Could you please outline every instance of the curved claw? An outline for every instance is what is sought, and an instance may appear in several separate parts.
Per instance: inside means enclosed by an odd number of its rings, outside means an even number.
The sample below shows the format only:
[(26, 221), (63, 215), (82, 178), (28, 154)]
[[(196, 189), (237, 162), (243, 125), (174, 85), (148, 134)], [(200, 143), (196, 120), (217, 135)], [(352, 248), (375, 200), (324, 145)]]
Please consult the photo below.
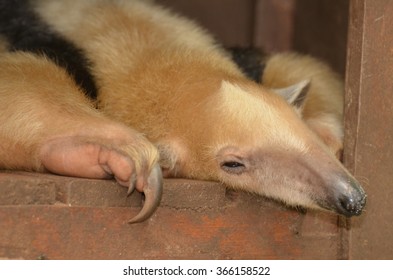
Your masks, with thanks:
[(129, 196), (133, 193), (136, 188), (136, 176), (134, 173), (131, 178), (129, 187), (127, 192), (127, 196)]
[[(143, 206), (140, 212), (134, 217), (127, 222), (129, 223), (136, 223), (144, 221), (150, 217), (154, 213), (158, 206), (161, 200), (163, 189), (163, 179), (161, 169), (157, 163), (153, 168), (147, 180), (147, 183), (143, 190), (145, 197), (145, 201)], [(133, 188), (131, 185), (129, 189)], [(132, 186), (132, 181), (131, 184)]]

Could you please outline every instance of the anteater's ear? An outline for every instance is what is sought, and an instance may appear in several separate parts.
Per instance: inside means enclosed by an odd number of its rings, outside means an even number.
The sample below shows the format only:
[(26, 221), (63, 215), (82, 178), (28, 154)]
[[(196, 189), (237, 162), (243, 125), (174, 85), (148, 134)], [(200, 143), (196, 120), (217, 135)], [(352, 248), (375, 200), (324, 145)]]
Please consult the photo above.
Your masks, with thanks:
[(304, 104), (305, 99), (306, 99), (310, 84), (310, 80), (304, 80), (294, 85), (284, 88), (276, 89), (272, 89), (273, 91), (284, 98), (290, 104), (298, 108), (302, 108)]

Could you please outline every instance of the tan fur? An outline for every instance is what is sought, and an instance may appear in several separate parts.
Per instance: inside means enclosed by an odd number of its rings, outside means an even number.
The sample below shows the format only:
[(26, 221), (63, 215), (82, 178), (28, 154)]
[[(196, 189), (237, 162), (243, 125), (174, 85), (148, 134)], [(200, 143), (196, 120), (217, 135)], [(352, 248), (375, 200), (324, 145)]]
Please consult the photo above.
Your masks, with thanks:
[[(123, 122), (142, 131), (150, 130), (162, 126), (158, 124), (172, 122), (165, 117), (165, 111), (172, 111), (173, 107), (184, 101), (179, 93), (186, 90), (192, 91), (191, 87), (198, 89), (199, 83), (208, 84), (211, 76), (220, 75), (242, 75), (237, 68), (219, 48), (214, 46), (212, 37), (203, 30), (186, 19), (176, 16), (162, 9), (135, 1), (111, 1), (118, 4), (106, 6), (104, 1), (79, 1), (81, 6), (68, 11), (71, 15), (64, 14), (68, 10), (62, 7), (76, 1), (41, 1), (48, 2), (49, 8), (45, 5), (41, 6), (40, 12), (50, 22), (78, 45), (85, 50), (95, 66), (93, 70), (98, 79), (100, 91), (99, 100), (99, 106), (110, 117)], [(148, 131), (151, 140), (168, 133), (168, 131)], [(188, 103), (194, 103), (193, 98), (201, 98), (199, 93), (194, 94), (188, 93), (185, 97)], [(70, 16), (75, 26), (67, 21), (58, 21), (58, 18), (68, 18)], [(160, 112), (160, 114), (141, 115), (140, 112)], [(218, 85), (221, 77), (217, 76), (215, 83)], [(80, 15), (73, 10), (81, 11)], [(184, 77), (181, 73), (188, 73)], [(84, 12), (87, 7), (89, 12)]]
[[(44, 163), (46, 159), (45, 154), (49, 152), (53, 147), (62, 143), (73, 141), (78, 145), (85, 143), (96, 143), (110, 148), (115, 144), (126, 154), (131, 155), (135, 162), (137, 171), (145, 164), (137, 160), (149, 159), (148, 168), (152, 166), (157, 159), (157, 153), (154, 147), (135, 132), (128, 128), (107, 119), (93, 108), (92, 104), (76, 86), (64, 70), (58, 67), (49, 61), (30, 54), (15, 52), (17, 53), (0, 55), (0, 61), (2, 66), (0, 70), (0, 109), (2, 113), (0, 117), (0, 134), (2, 139), (0, 149), (0, 167), (10, 169), (20, 169), (38, 171), (44, 171), (46, 167)], [(135, 150), (132, 146), (126, 143), (131, 143), (137, 146), (139, 150)], [(147, 155), (139, 155), (143, 151), (147, 151)], [(100, 173), (100, 177), (106, 177), (105, 173)], [(117, 143), (111, 143), (114, 136)], [(80, 172), (74, 164), (74, 170)], [(57, 172), (64, 175), (68, 174), (63, 172)], [(69, 174), (78, 175), (71, 172)]]
[[(293, 108), (282, 98), (266, 87), (282, 87), (308, 78), (312, 80), (311, 94), (303, 110), (303, 116), (311, 128), (322, 127), (322, 132), (315, 131), (326, 142), (323, 132), (336, 129), (337, 114), (341, 115), (336, 96), (332, 104), (318, 105), (328, 97), (320, 91), (325, 89), (331, 73), (322, 69), (322, 84), (318, 83), (317, 76), (306, 76), (319, 65), (307, 58), (283, 57), (285, 66), (281, 66), (280, 57), (274, 57), (268, 62), (263, 86), (250, 82), (221, 49), (216, 46), (212, 37), (195, 24), (164, 9), (139, 1), (108, 1), (100, 0), (72, 1), (36, 0), (36, 9), (51, 26), (85, 51), (92, 64), (92, 71), (98, 82), (98, 113), (63, 72), (51, 63), (33, 56), (16, 54), (3, 57), (6, 67), (0, 70), (4, 77), (1, 91), (5, 93), (4, 109), (6, 113), (1, 121), (8, 122), (0, 132), (7, 139), (0, 153), (12, 148), (11, 141), (22, 146), (22, 155), (18, 155), (15, 160), (8, 155), (0, 166), (38, 170), (42, 170), (42, 165), (55, 166), (54, 172), (61, 171), (84, 172), (79, 162), (57, 161), (57, 157), (67, 157), (70, 148), (73, 160), (83, 145), (86, 154), (99, 152), (110, 162), (121, 162), (115, 168), (127, 167), (127, 172), (107, 170), (107, 164), (90, 172), (102, 177), (112, 172), (121, 184), (127, 185), (135, 171), (130, 162), (134, 161), (137, 175), (142, 168), (147, 175), (158, 158), (156, 149), (133, 129), (142, 132), (159, 150), (165, 176), (221, 181), (230, 186), (277, 198), (289, 204), (335, 209), (337, 202), (336, 194), (358, 188), (356, 183), (348, 187), (349, 182), (356, 182), (304, 123)], [(290, 68), (298, 69), (299, 63), (305, 64), (305, 70), (284, 78), (275, 76)], [(226, 164), (240, 160), (244, 168), (228, 171)], [(32, 99), (31, 103), (15, 111), (6, 107)], [(21, 131), (11, 137), (13, 124)], [(348, 184), (341, 189), (335, 185)], [(332, 77), (333, 89), (337, 80)], [(332, 139), (337, 140), (336, 130)]]
[(271, 56), (266, 62), (266, 66), (263, 78), (263, 84), (270, 88), (280, 88), (289, 86), (297, 83), (303, 80), (310, 80), (310, 85), (306, 101), (302, 111), (302, 117), (308, 125), (331, 149), (334, 154), (339, 155), (343, 145), (343, 105), (344, 87), (340, 78), (325, 64), (309, 56), (292, 53), (285, 53)]
[[(13, 145), (24, 148), (22, 150), (16, 149), (22, 154), (29, 153), (20, 159), (19, 156), (12, 156), (8, 158), (1, 157), (2, 162), (1, 166), (8, 168), (14, 167), (19, 168), (25, 165), (30, 169), (37, 170), (41, 169), (40, 164), (27, 162), (26, 159), (34, 159), (33, 154), (38, 154), (37, 147), (32, 147), (40, 144), (49, 132), (45, 131), (45, 121), (51, 121), (55, 122), (53, 128), (61, 130), (64, 125), (61, 120), (56, 118), (48, 119), (47, 116), (58, 114), (56, 107), (61, 112), (69, 100), (64, 100), (64, 104), (58, 104), (57, 100), (52, 98), (51, 91), (58, 93), (76, 90), (75, 85), (65, 73), (50, 62), (25, 53), (13, 53), (15, 54), (1, 55), (0, 60), (2, 66), (0, 70), (0, 88), (1, 96), (0, 109), (2, 113), (0, 119), (2, 124), (1, 129), (1, 133), (3, 141), (2, 148), (4, 150), (10, 149)], [(81, 94), (75, 96), (67, 95), (73, 97), (76, 105), (85, 104), (87, 100)], [(69, 107), (71, 118), (78, 109)], [(49, 82), (47, 87), (41, 83), (41, 78)], [(18, 111), (14, 111), (14, 104), (18, 104)], [(19, 140), (17, 142), (11, 141), (15, 139)], [(40, 111), (35, 109), (40, 107)], [(30, 97), (34, 94), (34, 98)]]

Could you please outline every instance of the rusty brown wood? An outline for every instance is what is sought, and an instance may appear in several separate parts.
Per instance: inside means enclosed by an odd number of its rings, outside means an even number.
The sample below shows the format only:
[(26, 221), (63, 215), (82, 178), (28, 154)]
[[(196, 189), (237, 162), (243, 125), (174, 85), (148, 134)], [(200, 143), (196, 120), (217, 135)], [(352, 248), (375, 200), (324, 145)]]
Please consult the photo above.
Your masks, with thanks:
[(257, 196), (227, 190), (217, 183), (182, 180), (165, 180), (163, 200), (159, 209), (149, 221), (140, 224), (128, 225), (127, 220), (138, 212), (141, 198), (137, 193), (126, 200), (126, 189), (110, 181), (91, 180), (25, 173), (0, 173), (0, 191), (3, 198), (0, 202), (0, 259), (36, 259), (40, 258), (53, 259), (336, 259), (339, 236), (336, 216), (328, 213), (312, 212), (305, 213), (285, 208), (281, 205)]
[(346, 164), (355, 175), (363, 184), (368, 194), (368, 200), (365, 214), (358, 219), (352, 220), (349, 253), (349, 257), (355, 259), (393, 259), (393, 226), (391, 222), (393, 218), (391, 207), (393, 196), (393, 97), (393, 2), (388, 0), (351, 0), (350, 14), (345, 113), (346, 119), (345, 135), (346, 143), (344, 158)]

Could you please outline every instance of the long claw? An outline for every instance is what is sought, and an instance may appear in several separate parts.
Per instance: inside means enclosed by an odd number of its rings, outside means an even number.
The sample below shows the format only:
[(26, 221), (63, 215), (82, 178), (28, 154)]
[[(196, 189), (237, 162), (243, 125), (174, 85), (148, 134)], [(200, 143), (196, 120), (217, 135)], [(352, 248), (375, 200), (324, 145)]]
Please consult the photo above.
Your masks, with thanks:
[(158, 206), (161, 200), (163, 189), (163, 181), (162, 174), (160, 166), (157, 163), (153, 168), (148, 178), (147, 183), (143, 190), (145, 197), (145, 201), (143, 206), (141, 210), (135, 217), (128, 221), (130, 223), (136, 223), (144, 221), (150, 217), (154, 213)]
[(129, 196), (133, 193), (136, 188), (136, 176), (134, 173), (131, 178), (129, 187), (127, 192), (127, 196)]

